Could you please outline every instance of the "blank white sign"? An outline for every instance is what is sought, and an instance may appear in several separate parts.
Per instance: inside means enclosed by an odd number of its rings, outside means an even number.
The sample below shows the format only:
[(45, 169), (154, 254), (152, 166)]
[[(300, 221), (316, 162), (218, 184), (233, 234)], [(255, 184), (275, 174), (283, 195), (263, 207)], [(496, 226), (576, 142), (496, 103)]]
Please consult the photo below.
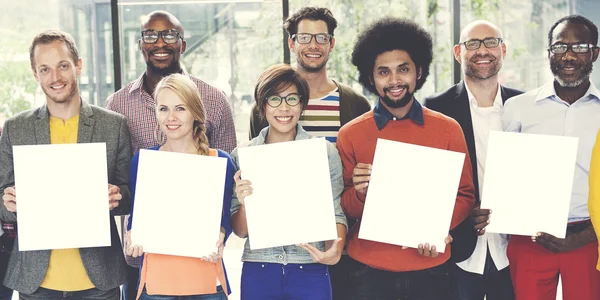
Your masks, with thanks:
[(217, 251), (216, 245), (219, 235), (223, 206), (223, 200), (227, 166), (227, 158), (142, 149), (139, 153), (139, 158), (131, 236), (133, 245), (140, 245), (144, 248), (143, 252), (201, 258)]
[(448, 234), (465, 157), (464, 153), (450, 151), (382, 139), (378, 139), (373, 163), (371, 176), (358, 238), (373, 241), (414, 248), (426, 243), (436, 247), (437, 252), (443, 252), (446, 246), (444, 241)]
[(240, 165), (242, 172), (242, 178), (251, 181), (253, 189), (253, 194), (246, 197), (245, 202), (247, 222), (251, 249), (257, 249), (337, 239), (336, 224), (327, 151), (326, 140), (321, 138), (311, 139), (249, 147), (238, 148)]
[(17, 212), (19, 250), (24, 251), (111, 246), (106, 149), (106, 145), (102, 143), (90, 143), (86, 144), (64, 144), (13, 146), (13, 154), (15, 174), (15, 186), (17, 193)]
[(571, 137), (493, 131), (489, 135), (488, 149), (482, 195), (481, 208), (491, 209), (490, 223), (486, 228), (487, 232), (534, 236), (539, 232), (545, 232), (560, 238), (565, 238), (578, 145), (578, 138)]

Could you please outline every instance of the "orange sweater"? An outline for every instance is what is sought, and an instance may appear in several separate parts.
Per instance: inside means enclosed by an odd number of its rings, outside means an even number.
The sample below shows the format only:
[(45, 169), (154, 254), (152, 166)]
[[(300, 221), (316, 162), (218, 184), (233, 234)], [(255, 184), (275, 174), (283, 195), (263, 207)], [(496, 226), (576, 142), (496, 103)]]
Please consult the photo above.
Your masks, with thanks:
[[(475, 202), (471, 164), (463, 133), (460, 126), (455, 120), (423, 107), (424, 125), (420, 125), (409, 119), (399, 120), (390, 120), (380, 131), (375, 124), (373, 111), (368, 112), (348, 123), (339, 130), (337, 146), (343, 165), (344, 190), (342, 196), (342, 207), (348, 218), (361, 219), (364, 207), (364, 198), (358, 198), (357, 193), (353, 186), (352, 179), (353, 170), (357, 163), (365, 163), (372, 164), (377, 139), (380, 138), (465, 153), (466, 154), (450, 228), (454, 228), (467, 217)], [(360, 227), (360, 220), (350, 231), (348, 245), (348, 253), (354, 259), (372, 267), (379, 269), (396, 272), (427, 269), (444, 263), (450, 257), (450, 245), (446, 247), (445, 251), (434, 258), (422, 256), (413, 248), (402, 250), (400, 246), (358, 239), (358, 234)], [(424, 223), (427, 219), (427, 213), (422, 211)]]

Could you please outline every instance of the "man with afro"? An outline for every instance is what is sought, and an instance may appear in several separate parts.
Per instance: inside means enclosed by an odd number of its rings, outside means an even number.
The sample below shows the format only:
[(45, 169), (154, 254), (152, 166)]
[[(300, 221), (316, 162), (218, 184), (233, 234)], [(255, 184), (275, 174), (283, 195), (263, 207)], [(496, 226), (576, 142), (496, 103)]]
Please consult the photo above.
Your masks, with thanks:
[[(338, 137), (337, 145), (343, 164), (344, 190), (342, 196), (342, 208), (348, 217), (361, 219), (365, 203), (365, 196), (368, 188), (376, 143), (378, 138), (465, 153), (465, 157), (450, 228), (454, 228), (466, 218), (475, 201), (471, 165), (463, 132), (455, 120), (423, 107), (414, 97), (414, 93), (422, 87), (429, 73), (432, 56), (432, 38), (422, 27), (410, 20), (394, 18), (384, 18), (375, 22), (360, 33), (352, 54), (352, 62), (358, 69), (360, 83), (379, 97), (374, 109), (341, 127)], [(359, 239), (360, 221), (350, 231), (348, 239), (348, 254), (355, 262), (353, 273), (355, 282), (351, 287), (353, 300), (380, 299), (446, 299), (448, 295), (448, 261), (450, 254), (450, 245), (441, 253), (428, 244), (422, 244), (416, 249)], [(398, 189), (389, 193), (391, 198), (403, 199), (402, 185)], [(388, 234), (397, 235), (412, 228), (395, 228), (390, 226)], [(414, 226), (427, 226), (427, 211), (415, 211), (411, 213), (423, 215), (423, 223)], [(446, 243), (452, 240), (448, 237)]]

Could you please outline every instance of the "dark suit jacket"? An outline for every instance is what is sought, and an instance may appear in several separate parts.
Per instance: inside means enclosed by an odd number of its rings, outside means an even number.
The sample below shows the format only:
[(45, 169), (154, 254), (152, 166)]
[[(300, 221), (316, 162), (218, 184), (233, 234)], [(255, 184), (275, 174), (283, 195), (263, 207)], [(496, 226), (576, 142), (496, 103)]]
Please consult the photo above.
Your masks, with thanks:
[[(78, 136), (78, 143), (106, 143), (107, 157), (107, 167), (109, 183), (119, 186), (122, 196), (119, 206), (110, 212), (111, 247), (80, 248), (80, 255), (86, 271), (91, 281), (95, 287), (101, 290), (108, 290), (118, 287), (126, 281), (126, 266), (115, 221), (113, 215), (129, 214), (130, 204), (130, 194), (128, 186), (129, 168), (131, 157), (130, 137), (125, 117), (114, 112), (82, 102), (79, 119)], [(0, 198), (4, 193), (4, 188), (15, 185), (14, 176), (12, 145), (33, 145), (50, 144), (49, 117), (47, 106), (44, 106), (18, 114), (6, 120), (2, 137), (0, 141)], [(47, 271), (51, 250), (31, 251), (19, 251), (17, 236), (13, 249), (4, 281), (4, 285), (23, 294), (32, 294), (37, 290), (45, 277)], [(4, 222), (16, 223), (17, 219), (16, 213), (9, 212), (4, 205), (0, 205), (0, 219)], [(68, 230), (68, 228), (58, 228), (55, 230)]]
[[(480, 203), (479, 194), (478, 177), (476, 152), (473, 126), (467, 90), (464, 81), (462, 81), (445, 91), (439, 94), (425, 98), (425, 106), (430, 109), (440, 112), (456, 120), (460, 125), (464, 134), (471, 161), (475, 191), (476, 205)], [(454, 239), (451, 259), (455, 262), (460, 262), (469, 258), (472, 254), (476, 244), (477, 238), (477, 234), (473, 228), (473, 224), (468, 217), (467, 219), (450, 232)], [(524, 93), (518, 90), (500, 86), (500, 92), (503, 103), (508, 99), (512, 97)]]

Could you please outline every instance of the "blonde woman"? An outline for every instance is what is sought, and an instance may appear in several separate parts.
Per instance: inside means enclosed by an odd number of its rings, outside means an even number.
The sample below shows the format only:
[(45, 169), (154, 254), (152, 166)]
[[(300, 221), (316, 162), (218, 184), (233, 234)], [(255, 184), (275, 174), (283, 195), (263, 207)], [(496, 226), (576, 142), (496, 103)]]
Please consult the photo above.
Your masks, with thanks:
[[(209, 148), (205, 125), (206, 115), (197, 87), (187, 76), (179, 74), (172, 74), (162, 79), (158, 84), (153, 95), (156, 101), (156, 115), (161, 133), (156, 136), (167, 137), (159, 139), (159, 146), (149, 150), (177, 152), (192, 154), (224, 157), (228, 159), (228, 166), (224, 191), (223, 207), (220, 236), (217, 242), (219, 251), (204, 259), (144, 253), (142, 245), (131, 245), (130, 230), (134, 221), (133, 208), (126, 238), (127, 254), (136, 257), (141, 256), (140, 279), (137, 298), (143, 300), (159, 299), (163, 300), (173, 298), (192, 300), (217, 300), (226, 299), (229, 293), (225, 269), (221, 258), (224, 244), (231, 231), (229, 223), (229, 214), (233, 176), (233, 165), (230, 157), (226, 152)], [(130, 169), (130, 188), (132, 192), (132, 205), (134, 205), (138, 162), (139, 157), (137, 153), (133, 158)]]

